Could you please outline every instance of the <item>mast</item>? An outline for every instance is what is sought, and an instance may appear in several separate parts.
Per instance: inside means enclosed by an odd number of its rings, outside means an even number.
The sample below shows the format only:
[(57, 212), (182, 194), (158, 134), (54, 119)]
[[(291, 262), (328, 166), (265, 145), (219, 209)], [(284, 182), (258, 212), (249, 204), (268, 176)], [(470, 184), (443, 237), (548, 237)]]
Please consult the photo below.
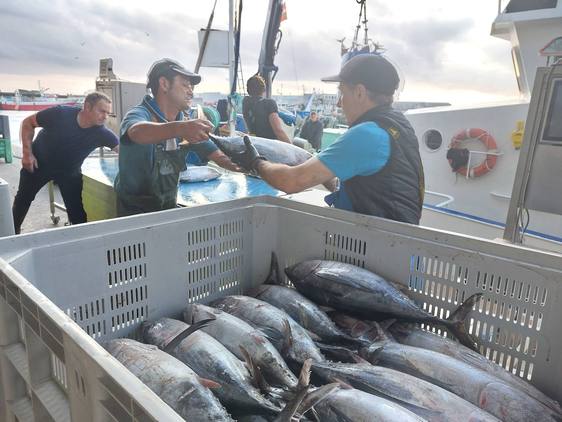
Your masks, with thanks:
[(229, 0), (229, 24), (228, 39), (229, 49), (228, 53), (229, 57), (229, 85), (230, 95), (229, 93), (228, 121), (229, 133), (234, 136), (235, 130), (236, 123), (234, 109), (231, 96), (233, 95), (232, 88), (235, 83), (236, 74), (235, 49), (234, 41), (235, 21), (234, 17), (235, 15), (236, 0)]
[(280, 29), (280, 25), (283, 12), (283, 0), (270, 0), (263, 34), (262, 43), (258, 64), (258, 73), (264, 78), (266, 85), (266, 98), (270, 98), (272, 93), (272, 84), (279, 68), (274, 63), (274, 59), (282, 37)]

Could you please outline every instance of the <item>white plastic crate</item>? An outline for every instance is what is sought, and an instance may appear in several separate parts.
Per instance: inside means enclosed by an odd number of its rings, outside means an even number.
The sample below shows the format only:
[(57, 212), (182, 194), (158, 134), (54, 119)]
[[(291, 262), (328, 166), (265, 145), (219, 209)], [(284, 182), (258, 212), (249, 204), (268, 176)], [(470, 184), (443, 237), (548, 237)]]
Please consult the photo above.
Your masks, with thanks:
[(559, 382), (562, 377), (562, 272), (562, 256), (334, 210), (316, 207), (279, 198), (253, 198), (53, 230), (0, 240), (0, 421), (146, 421), (179, 420), (178, 416), (143, 384), (103, 350), (97, 342), (121, 336), (134, 336), (141, 321), (166, 316), (179, 316), (187, 301), (209, 301), (219, 296), (241, 292), (263, 281), (268, 273), (271, 250), (276, 252), (283, 267), (310, 258), (332, 259), (357, 264), (410, 287), (412, 296), (431, 313), (445, 317), (464, 299), (477, 291), (485, 294), (471, 318), (471, 331), (479, 337), (483, 354), (525, 378), (558, 400), (562, 400)]

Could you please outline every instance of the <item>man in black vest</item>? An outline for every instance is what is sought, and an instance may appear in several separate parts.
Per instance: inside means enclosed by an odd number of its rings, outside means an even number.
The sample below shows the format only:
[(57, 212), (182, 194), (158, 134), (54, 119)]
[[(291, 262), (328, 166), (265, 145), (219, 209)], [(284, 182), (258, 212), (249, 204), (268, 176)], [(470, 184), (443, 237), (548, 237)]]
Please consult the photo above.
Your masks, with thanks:
[(424, 194), (424, 177), (417, 138), (412, 127), (403, 114), (392, 108), (393, 96), (399, 84), (399, 76), (393, 65), (381, 55), (363, 54), (350, 59), (337, 75), (322, 79), (328, 82), (339, 82), (339, 104), (350, 126), (349, 130), (318, 155), (304, 163), (294, 167), (268, 162), (259, 155), (249, 139), (245, 139), (247, 150), (231, 158), (246, 170), (256, 172), (273, 187), (288, 193), (294, 193), (327, 182), (337, 176), (340, 181), (339, 189), (326, 197), (326, 203), (337, 208), (414, 224), (419, 224)]

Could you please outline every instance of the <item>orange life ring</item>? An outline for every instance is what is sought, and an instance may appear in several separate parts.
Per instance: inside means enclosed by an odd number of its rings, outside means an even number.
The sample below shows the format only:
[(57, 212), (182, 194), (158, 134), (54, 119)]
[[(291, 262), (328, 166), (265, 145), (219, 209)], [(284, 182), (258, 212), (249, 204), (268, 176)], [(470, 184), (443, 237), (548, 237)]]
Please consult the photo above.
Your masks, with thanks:
[[(471, 128), (469, 129), (463, 129), (453, 136), (449, 148), (459, 148), (462, 146), (462, 142), (471, 139), (476, 139), (483, 143), (489, 153), (490, 152), (497, 153), (497, 145), (495, 139), (485, 130), (478, 128)], [(468, 177), (473, 178), (481, 176), (493, 169), (496, 164), (498, 156), (497, 155), (488, 153), (483, 161), (479, 165), (470, 167), (468, 170)], [(467, 170), (466, 165), (457, 169), (456, 173), (466, 176), (467, 174)]]

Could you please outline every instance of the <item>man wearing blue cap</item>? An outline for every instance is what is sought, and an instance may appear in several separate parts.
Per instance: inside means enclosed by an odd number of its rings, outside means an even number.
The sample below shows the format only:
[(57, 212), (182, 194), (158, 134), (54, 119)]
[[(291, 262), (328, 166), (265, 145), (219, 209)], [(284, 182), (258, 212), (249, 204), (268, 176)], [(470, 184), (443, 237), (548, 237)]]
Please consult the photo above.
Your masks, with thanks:
[(186, 120), (185, 110), (189, 108), (193, 95), (193, 87), (201, 81), (201, 77), (185, 68), (179, 62), (169, 59), (162, 59), (155, 62), (149, 70), (147, 87), (153, 95), (146, 95), (141, 104), (136, 106), (129, 111), (121, 123), (120, 134), (119, 172), (115, 182), (115, 188), (117, 195), (117, 211), (119, 216), (164, 210), (177, 207), (179, 173), (185, 169), (187, 153), (191, 150), (203, 159), (208, 158), (225, 168), (232, 170), (240, 170), (207, 138), (213, 127), (207, 120)]
[(419, 224), (424, 194), (424, 179), (418, 141), (413, 129), (403, 114), (392, 108), (393, 96), (399, 84), (399, 76), (393, 65), (381, 55), (363, 54), (350, 59), (342, 68), (339, 74), (321, 80), (329, 82), (339, 82), (339, 104), (350, 126), (349, 130), (322, 152), (304, 163), (294, 167), (268, 162), (259, 155), (249, 139), (245, 139), (246, 151), (230, 158), (248, 171), (255, 171), (272, 186), (288, 193), (298, 192), (311, 187), (328, 182), (336, 176), (340, 180), (339, 189), (326, 197), (326, 203), (337, 208), (414, 224)]

